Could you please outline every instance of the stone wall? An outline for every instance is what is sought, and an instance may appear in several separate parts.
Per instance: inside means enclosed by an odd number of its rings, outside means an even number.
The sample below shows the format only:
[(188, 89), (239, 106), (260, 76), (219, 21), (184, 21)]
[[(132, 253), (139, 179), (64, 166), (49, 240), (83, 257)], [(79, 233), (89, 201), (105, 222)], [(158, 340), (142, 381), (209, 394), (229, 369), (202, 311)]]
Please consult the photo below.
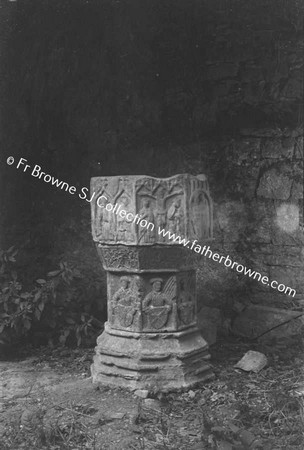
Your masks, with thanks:
[[(242, 130), (238, 138), (223, 140), (219, 158), (209, 159), (202, 160), (199, 148), (197, 164), (207, 168), (214, 200), (215, 222), (214, 240), (210, 245), (211, 249), (223, 255), (230, 255), (231, 259), (268, 277), (297, 290), (296, 296), (289, 296), (252, 279), (207, 258), (203, 258), (200, 274), (201, 289), (200, 298), (203, 305), (225, 308), (227, 314), (234, 315), (233, 310), (234, 303), (240, 302), (244, 307), (252, 303), (294, 309), (303, 306), (304, 292), (304, 234), (300, 224), (303, 219), (303, 164), (302, 129), (280, 131), (267, 129), (253, 130)], [(214, 146), (214, 142), (209, 142), (210, 147)], [(207, 141), (203, 146), (208, 147)]]

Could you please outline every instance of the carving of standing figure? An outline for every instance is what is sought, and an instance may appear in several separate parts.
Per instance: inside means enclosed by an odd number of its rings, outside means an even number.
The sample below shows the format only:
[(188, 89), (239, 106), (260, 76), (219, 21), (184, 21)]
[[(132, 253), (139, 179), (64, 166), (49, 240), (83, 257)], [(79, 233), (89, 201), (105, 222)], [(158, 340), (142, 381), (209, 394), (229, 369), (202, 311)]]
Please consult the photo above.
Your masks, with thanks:
[[(131, 229), (132, 223), (126, 219), (126, 217), (123, 218), (119, 215), (117, 215), (117, 240), (120, 241), (128, 241), (132, 240), (132, 231)], [(129, 206), (129, 201), (127, 197), (121, 197), (120, 201), (121, 201), (123, 208), (127, 210), (128, 204)]]
[[(145, 219), (148, 223), (154, 223), (154, 215), (152, 210), (150, 206), (150, 202), (148, 199), (144, 199), (142, 207), (140, 211), (139, 210), (139, 215), (141, 219)], [(139, 230), (139, 242), (148, 243), (153, 243), (154, 241), (154, 229), (151, 230), (150, 227), (140, 227)]]
[(101, 237), (104, 239), (112, 239), (114, 238), (112, 229), (111, 222), (112, 217), (110, 212), (106, 209), (107, 200), (103, 198), (102, 197), (100, 204), (97, 206), (98, 210), (97, 214), (98, 220), (98, 233), (97, 237)]
[[(157, 201), (156, 219), (158, 228), (163, 230), (166, 225), (166, 209), (165, 200), (166, 202), (165, 195), (165, 189), (161, 189), (158, 196)], [(165, 241), (167, 239), (163, 236), (159, 234), (159, 238), (161, 241)]]
[(182, 200), (178, 199), (174, 201), (169, 209), (168, 214), (169, 226), (169, 230), (174, 233), (182, 233), (182, 226), (183, 214), (181, 210), (181, 201)]

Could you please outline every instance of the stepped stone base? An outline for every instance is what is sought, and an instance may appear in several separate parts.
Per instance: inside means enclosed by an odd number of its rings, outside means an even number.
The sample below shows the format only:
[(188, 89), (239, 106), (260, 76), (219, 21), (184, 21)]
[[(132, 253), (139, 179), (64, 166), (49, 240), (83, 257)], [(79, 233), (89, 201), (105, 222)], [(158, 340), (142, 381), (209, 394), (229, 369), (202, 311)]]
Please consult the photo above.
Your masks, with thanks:
[(213, 378), (213, 374), (208, 362), (210, 358), (208, 351), (208, 345), (201, 335), (196, 325), (182, 332), (150, 333), (139, 333), (112, 329), (106, 322), (105, 331), (98, 337), (94, 362), (91, 367), (93, 383), (97, 385), (105, 385), (113, 387), (123, 387), (131, 389), (146, 389), (150, 391), (168, 392), (183, 388), (190, 388), (199, 383)]

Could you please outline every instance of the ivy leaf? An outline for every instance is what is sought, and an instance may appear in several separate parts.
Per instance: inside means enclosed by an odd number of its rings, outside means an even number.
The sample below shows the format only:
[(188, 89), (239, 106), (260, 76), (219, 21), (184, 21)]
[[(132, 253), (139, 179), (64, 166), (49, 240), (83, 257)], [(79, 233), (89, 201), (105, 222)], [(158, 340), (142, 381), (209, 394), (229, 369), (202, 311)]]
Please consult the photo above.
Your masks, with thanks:
[(40, 290), (35, 294), (34, 299), (35, 302), (41, 298), (42, 293)]
[(8, 314), (4, 313), (3, 313), (1, 314), (0, 315), (0, 319), (2, 319), (10, 317)]
[(48, 277), (55, 277), (61, 273), (61, 270), (54, 270), (56, 271), (52, 271), (47, 274)]

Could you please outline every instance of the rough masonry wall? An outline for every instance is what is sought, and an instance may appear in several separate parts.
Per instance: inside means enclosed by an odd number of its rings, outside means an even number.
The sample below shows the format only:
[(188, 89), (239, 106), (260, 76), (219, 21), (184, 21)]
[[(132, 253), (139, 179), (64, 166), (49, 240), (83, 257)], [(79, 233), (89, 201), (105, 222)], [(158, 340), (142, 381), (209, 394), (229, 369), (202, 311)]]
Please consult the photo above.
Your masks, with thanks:
[[(203, 303), (212, 306), (226, 305), (229, 311), (236, 300), (246, 305), (251, 303), (284, 308), (296, 308), (303, 304), (304, 277), (303, 262), (303, 251), (304, 235), (299, 223), (302, 217), (303, 203), (303, 152), (301, 130), (295, 130), (282, 132), (268, 129), (243, 130), (243, 136), (222, 142), (222, 158), (212, 161), (210, 175), (211, 190), (214, 194), (215, 228), (214, 242), (209, 247), (223, 255), (230, 255), (230, 258), (268, 277), (293, 288), (298, 292), (295, 296), (288, 296), (247, 277), (204, 257), (201, 273), (201, 298)], [(218, 184), (219, 179), (224, 181)]]

